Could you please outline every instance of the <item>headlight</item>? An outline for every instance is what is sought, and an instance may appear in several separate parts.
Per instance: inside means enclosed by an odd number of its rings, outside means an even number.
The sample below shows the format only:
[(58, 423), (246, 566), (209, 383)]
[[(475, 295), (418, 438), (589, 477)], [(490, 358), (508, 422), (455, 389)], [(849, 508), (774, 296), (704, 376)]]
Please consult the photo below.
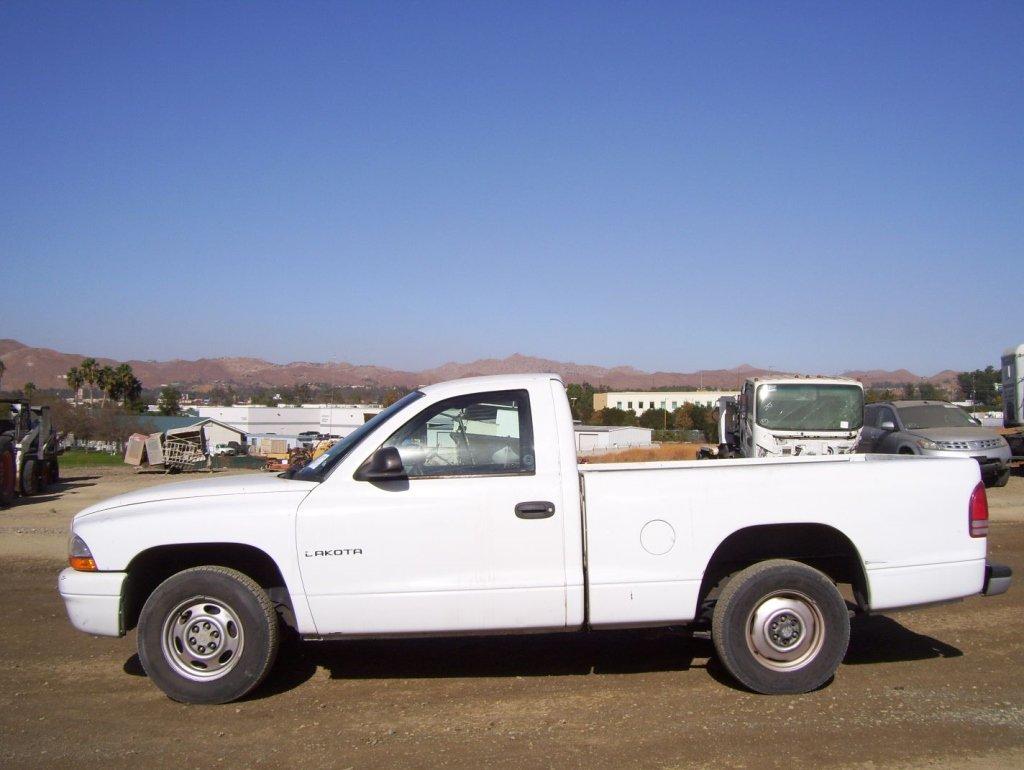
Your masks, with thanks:
[(77, 535), (73, 535), (69, 544), (69, 553), (68, 560), (70, 567), (78, 571), (97, 571), (97, 566), (89, 548), (82, 538)]
[(935, 442), (925, 439), (919, 439), (914, 442), (920, 449), (927, 450), (937, 450), (941, 447)]

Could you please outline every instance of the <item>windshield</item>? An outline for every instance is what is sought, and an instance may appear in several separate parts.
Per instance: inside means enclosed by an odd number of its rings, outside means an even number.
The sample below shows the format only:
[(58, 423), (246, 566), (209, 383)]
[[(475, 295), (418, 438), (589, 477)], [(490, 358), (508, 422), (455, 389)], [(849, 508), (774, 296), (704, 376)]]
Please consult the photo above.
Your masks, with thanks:
[(327, 472), (338, 463), (370, 433), (377, 427), (406, 406), (423, 396), (423, 392), (415, 391), (408, 394), (380, 412), (368, 421), (340, 440), (325, 453), (298, 470), (293, 477), (300, 480), (319, 481), (324, 479)]
[(976, 427), (974, 423), (966, 412), (952, 404), (930, 404), (924, 405), (898, 408), (899, 414), (906, 430), (954, 427)]
[(790, 431), (854, 431), (861, 428), (863, 421), (863, 390), (856, 385), (816, 384), (760, 385), (757, 390), (756, 418), (758, 425), (767, 429)]

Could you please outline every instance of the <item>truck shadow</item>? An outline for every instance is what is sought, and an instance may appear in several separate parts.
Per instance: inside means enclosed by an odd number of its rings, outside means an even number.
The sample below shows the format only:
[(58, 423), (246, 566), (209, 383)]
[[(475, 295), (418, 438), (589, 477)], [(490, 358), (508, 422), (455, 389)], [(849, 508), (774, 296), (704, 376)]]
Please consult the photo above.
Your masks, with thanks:
[[(490, 637), (461, 637), (301, 642), (292, 637), (285, 640), (276, 664), (265, 682), (245, 700), (258, 700), (291, 690), (312, 678), (320, 667), (327, 670), (332, 679), (407, 679), (432, 678), (583, 676), (593, 674), (626, 674), (704, 669), (710, 677), (729, 687), (744, 691), (717, 661), (712, 643), (677, 630), (644, 629), (579, 633)], [(845, 665), (959, 657), (963, 651), (936, 639), (910, 630), (889, 617), (873, 616), (854, 620)], [(123, 669), (129, 675), (145, 676), (136, 654), (126, 660)]]
[(843, 664), (850, 665), (921, 660), (933, 658), (952, 658), (964, 656), (962, 650), (932, 637), (912, 631), (893, 619), (882, 614), (855, 618), (851, 624), (851, 641)]
[(90, 480), (98, 477), (86, 476), (84, 477), (74, 477), (66, 479), (62, 479), (55, 483), (48, 484), (44, 492), (27, 497), (18, 497), (18, 504), (44, 503), (59, 499), (64, 494), (74, 489), (95, 486), (95, 482)]
[(637, 630), (561, 634), (330, 641), (305, 643), (290, 641), (264, 685), (249, 697), (259, 699), (292, 689), (312, 677), (318, 668), (325, 668), (333, 679), (407, 679), (430, 678), (582, 676), (592, 674), (615, 674), (686, 670), (705, 667), (705, 660), (714, 653), (710, 642), (694, 639), (678, 630)]

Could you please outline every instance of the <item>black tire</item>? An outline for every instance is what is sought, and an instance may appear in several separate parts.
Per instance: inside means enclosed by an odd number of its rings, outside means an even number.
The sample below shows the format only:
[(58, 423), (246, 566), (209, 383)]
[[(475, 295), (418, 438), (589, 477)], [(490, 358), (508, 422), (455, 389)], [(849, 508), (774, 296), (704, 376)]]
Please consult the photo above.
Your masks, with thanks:
[(29, 458), (25, 460), (22, 466), (20, 491), (25, 496), (32, 496), (40, 493), (42, 489), (40, 475), (38, 471), (39, 465), (36, 459)]
[(832, 678), (846, 653), (850, 632), (849, 615), (845, 602), (833, 582), (821, 572), (798, 562), (778, 559), (758, 563), (734, 575), (726, 585), (717, 601), (713, 615), (712, 636), (719, 659), (732, 676), (749, 689), (762, 694), (793, 694), (814, 691)]
[(14, 451), (9, 441), (3, 441), (0, 445), (0, 507), (7, 507), (12, 504), (16, 495), (16, 469)]
[(48, 475), (47, 480), (49, 484), (55, 484), (59, 483), (60, 479), (59, 462), (55, 459), (51, 459), (48, 463)]
[(148, 598), (141, 612), (138, 628), (138, 651), (143, 668), (156, 685), (173, 700), (186, 703), (203, 704), (227, 703), (242, 697), (258, 686), (270, 671), (278, 651), (280, 633), (274, 605), (260, 586), (245, 574), (225, 567), (203, 566), (179, 572), (161, 583)]
[(1008, 484), (1011, 474), (1011, 468), (1006, 468), (995, 476), (990, 486), (998, 488), (1004, 487)]

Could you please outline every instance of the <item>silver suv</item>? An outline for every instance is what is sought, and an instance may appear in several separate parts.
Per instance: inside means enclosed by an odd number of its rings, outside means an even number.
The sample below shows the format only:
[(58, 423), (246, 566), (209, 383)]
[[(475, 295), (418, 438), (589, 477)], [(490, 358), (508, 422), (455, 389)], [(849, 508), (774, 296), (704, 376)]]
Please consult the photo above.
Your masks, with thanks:
[(993, 430), (983, 427), (962, 409), (948, 402), (930, 400), (926, 401), (890, 401), (865, 405), (864, 424), (856, 451), (863, 453), (913, 454), (936, 457), (972, 457), (978, 461), (986, 485), (1001, 487), (1007, 484), (1011, 471), (1009, 465), (1011, 450), (1005, 439)]

